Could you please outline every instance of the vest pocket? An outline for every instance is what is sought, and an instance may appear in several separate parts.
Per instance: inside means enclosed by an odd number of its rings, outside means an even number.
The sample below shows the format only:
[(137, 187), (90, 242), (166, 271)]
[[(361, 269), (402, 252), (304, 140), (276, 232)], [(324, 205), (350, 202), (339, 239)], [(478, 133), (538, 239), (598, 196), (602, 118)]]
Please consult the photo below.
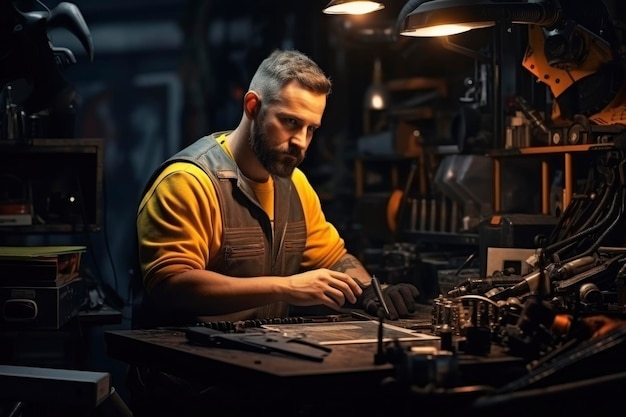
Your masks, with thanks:
[(265, 272), (265, 251), (263, 243), (249, 243), (238, 245), (229, 245), (224, 248), (224, 258), (222, 264), (219, 270), (229, 275), (243, 277), (248, 276), (263, 275)]
[(306, 240), (286, 240), (284, 244), (284, 248), (286, 252), (304, 252)]
[(287, 230), (285, 234), (285, 239), (283, 245), (285, 251), (292, 253), (294, 252), (301, 253), (304, 251), (306, 244), (306, 240), (307, 236), (306, 231), (306, 225), (304, 221), (299, 221), (288, 224)]
[(264, 252), (264, 244), (260, 243), (252, 243), (254, 244), (229, 245), (225, 246), (224, 251), (224, 257), (227, 262), (232, 259), (258, 257), (263, 256)]

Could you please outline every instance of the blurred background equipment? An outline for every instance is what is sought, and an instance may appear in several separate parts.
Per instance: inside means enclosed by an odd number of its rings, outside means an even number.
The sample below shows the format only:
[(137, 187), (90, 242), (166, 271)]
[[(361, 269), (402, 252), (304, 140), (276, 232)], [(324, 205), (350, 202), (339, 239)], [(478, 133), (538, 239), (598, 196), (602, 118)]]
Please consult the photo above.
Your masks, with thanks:
[[(0, 91), (4, 90), (6, 106), (19, 106), (6, 114), (5, 123), (2, 130), (7, 138), (22, 140), (33, 137), (32, 132), (37, 137), (74, 137), (74, 116), (76, 95), (75, 88), (62, 76), (62, 71), (76, 62), (74, 54), (70, 49), (52, 46), (47, 33), (56, 28), (64, 28), (77, 38), (87, 53), (89, 60), (93, 60), (94, 49), (90, 32), (78, 7), (74, 3), (62, 2), (51, 10), (41, 11), (21, 11), (13, 0), (1, 0), (0, 5), (0, 73)], [(15, 112), (23, 112), (23, 116), (15, 121)], [(10, 92), (11, 83), (15, 84)], [(41, 124), (46, 123), (45, 129)]]

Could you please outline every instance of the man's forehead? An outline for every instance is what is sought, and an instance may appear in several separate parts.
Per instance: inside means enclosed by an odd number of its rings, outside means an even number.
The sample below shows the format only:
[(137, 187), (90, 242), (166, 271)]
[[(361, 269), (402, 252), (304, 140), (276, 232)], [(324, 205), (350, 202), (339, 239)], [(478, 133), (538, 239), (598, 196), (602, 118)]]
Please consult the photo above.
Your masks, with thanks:
[(326, 95), (313, 92), (300, 86), (295, 86), (289, 83), (281, 92), (279, 100), (272, 104), (273, 110), (280, 113), (291, 114), (301, 119), (312, 119), (311, 123), (319, 124), (326, 105)]

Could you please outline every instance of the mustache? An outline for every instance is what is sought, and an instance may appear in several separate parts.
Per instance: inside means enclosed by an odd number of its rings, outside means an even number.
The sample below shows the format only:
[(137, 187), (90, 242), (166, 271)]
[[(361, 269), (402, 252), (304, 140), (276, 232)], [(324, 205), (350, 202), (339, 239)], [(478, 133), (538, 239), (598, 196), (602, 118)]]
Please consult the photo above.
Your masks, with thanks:
[(290, 146), (287, 152), (289, 155), (294, 157), (300, 160), (305, 158), (306, 152), (294, 146)]

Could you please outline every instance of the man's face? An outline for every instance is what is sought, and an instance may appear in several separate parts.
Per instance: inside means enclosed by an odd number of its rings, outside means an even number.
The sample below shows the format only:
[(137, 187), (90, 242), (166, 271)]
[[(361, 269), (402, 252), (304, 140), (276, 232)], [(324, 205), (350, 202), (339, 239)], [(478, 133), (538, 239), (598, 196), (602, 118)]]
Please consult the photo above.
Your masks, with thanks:
[(250, 144), (252, 149), (265, 169), (270, 173), (282, 177), (289, 177), (297, 166), (301, 164), (305, 157), (306, 151), (312, 139), (313, 133), (321, 124), (321, 120), (326, 103), (326, 95), (316, 94), (300, 87), (294, 80), (283, 89), (279, 102), (268, 104), (261, 101), (261, 108), (251, 126)]

